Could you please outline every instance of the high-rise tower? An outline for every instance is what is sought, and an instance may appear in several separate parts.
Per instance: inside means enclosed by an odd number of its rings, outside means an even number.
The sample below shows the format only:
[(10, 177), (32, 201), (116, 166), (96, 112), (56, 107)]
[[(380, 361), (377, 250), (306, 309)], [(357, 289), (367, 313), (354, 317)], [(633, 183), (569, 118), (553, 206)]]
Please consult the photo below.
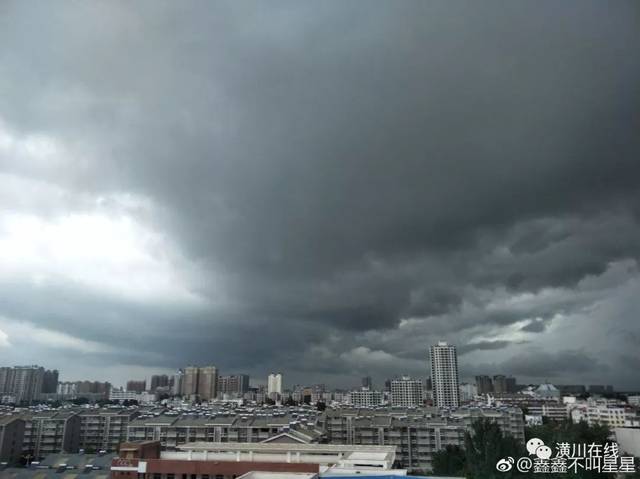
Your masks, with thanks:
[(442, 341), (430, 347), (430, 363), (434, 404), (438, 407), (455, 408), (459, 407), (459, 380), (456, 347), (447, 343)]

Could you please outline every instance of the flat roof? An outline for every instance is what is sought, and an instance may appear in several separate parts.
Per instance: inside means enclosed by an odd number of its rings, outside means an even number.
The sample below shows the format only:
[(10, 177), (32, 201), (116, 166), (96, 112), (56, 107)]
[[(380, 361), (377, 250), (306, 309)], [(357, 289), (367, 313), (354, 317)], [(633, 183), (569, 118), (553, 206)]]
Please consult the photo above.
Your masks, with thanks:
[(177, 446), (177, 451), (161, 451), (161, 459), (172, 460), (221, 461), (251, 462), (313, 464), (353, 468), (355, 464), (359, 469), (368, 470), (389, 470), (392, 466), (396, 456), (396, 446), (327, 444), (281, 443), (235, 443), (193, 442)]
[(255, 443), (208, 442), (190, 442), (176, 447), (184, 451), (234, 451), (275, 452), (334, 453), (358, 452), (371, 453), (396, 453), (396, 446), (364, 445), (322, 444), (271, 443), (267, 442)]
[(314, 473), (292, 472), (274, 472), (256, 471), (252, 471), (238, 477), (238, 479), (316, 479), (319, 475)]

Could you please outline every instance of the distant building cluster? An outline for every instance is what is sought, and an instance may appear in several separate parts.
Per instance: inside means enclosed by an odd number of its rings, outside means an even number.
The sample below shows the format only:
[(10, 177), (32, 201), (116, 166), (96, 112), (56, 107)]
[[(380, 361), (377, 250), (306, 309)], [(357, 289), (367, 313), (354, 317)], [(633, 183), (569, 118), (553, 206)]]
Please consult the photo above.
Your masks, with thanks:
[(25, 402), (29, 403), (39, 398), (42, 393), (55, 393), (58, 381), (58, 370), (46, 370), (42, 367), (34, 365), (28, 366), (0, 367), (0, 395), (2, 403), (18, 403)]
[(497, 423), (503, 431), (522, 443), (525, 425), (538, 425), (546, 421), (571, 421), (607, 425), (633, 447), (640, 438), (634, 431), (640, 429), (640, 395), (631, 395), (624, 401), (612, 395), (614, 389), (605, 385), (518, 385), (514, 377), (500, 374), (476, 376), (475, 383), (460, 383), (456, 347), (443, 341), (429, 347), (426, 365), (429, 376), (423, 379), (406, 375), (388, 379), (377, 389), (371, 376), (363, 377), (358, 387), (348, 390), (330, 390), (323, 384), (285, 386), (282, 373), (270, 373), (263, 384), (252, 387), (247, 374), (220, 374), (216, 366), (186, 366), (172, 375), (158, 374), (146, 379), (130, 379), (123, 388), (114, 388), (108, 382), (88, 381), (59, 381), (59, 372), (36, 366), (0, 367), (0, 388), (5, 406), (0, 406), (0, 462), (13, 463), (26, 457), (32, 460), (63, 452), (109, 453), (127, 444), (155, 444), (159, 450), (177, 451), (195, 444), (228, 444), (241, 455), (241, 444), (290, 444), (366, 447), (394, 447), (397, 452), (395, 459), (401, 467), (414, 471), (431, 471), (434, 453), (449, 445), (463, 446), (465, 434), (474, 421), (485, 417)]
[(476, 376), (477, 394), (482, 395), (493, 393), (515, 393), (517, 389), (516, 379), (512, 376), (498, 375), (494, 375), (493, 377), (485, 375)]
[(70, 382), (59, 382), (56, 395), (50, 394), (43, 395), (43, 399), (56, 399), (60, 400), (69, 399), (84, 398), (96, 400), (105, 399), (109, 398), (112, 387), (109, 382), (89, 381), (74, 381)]

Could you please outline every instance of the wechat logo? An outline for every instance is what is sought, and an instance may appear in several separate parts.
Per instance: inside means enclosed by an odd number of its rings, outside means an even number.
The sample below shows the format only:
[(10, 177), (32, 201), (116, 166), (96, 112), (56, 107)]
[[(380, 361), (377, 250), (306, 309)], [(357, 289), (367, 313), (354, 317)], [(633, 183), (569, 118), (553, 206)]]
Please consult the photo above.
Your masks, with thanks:
[(532, 438), (527, 442), (526, 447), (530, 455), (536, 455), (540, 459), (548, 460), (552, 455), (552, 451), (550, 447), (546, 446), (542, 440), (537, 438)]

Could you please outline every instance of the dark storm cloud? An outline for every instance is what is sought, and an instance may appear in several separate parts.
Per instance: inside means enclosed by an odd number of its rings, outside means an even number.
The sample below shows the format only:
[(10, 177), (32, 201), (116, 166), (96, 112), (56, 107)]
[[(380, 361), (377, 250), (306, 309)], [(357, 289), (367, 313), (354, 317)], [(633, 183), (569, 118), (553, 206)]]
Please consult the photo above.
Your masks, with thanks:
[[(204, 306), (160, 306), (153, 301), (131, 302), (74, 287), (64, 296), (27, 285), (2, 286), (3, 314), (97, 341), (121, 341), (149, 356), (136, 364), (158, 364), (154, 351), (164, 351), (163, 368), (213, 360), (223, 368), (265, 374), (267, 367), (324, 374), (341, 369), (358, 373), (358, 360), (377, 369), (417, 370), (429, 343), (444, 336), (461, 346), (461, 352), (506, 354), (523, 339), (485, 339), (525, 320), (519, 331), (544, 339), (556, 315), (583, 314), (601, 295), (584, 291), (584, 278), (602, 278), (620, 261), (637, 261), (640, 253), (639, 194), (640, 61), (635, 53), (640, 43), (636, 3), (540, 2), (535, 4), (492, 2), (384, 2), (170, 3), (42, 5), (28, 2), (7, 2), (0, 17), (0, 115), (13, 132), (48, 134), (70, 146), (74, 166), (58, 169), (0, 158), (0, 167), (12, 174), (52, 183), (77, 194), (96, 195), (127, 191), (148, 199), (154, 206), (138, 220), (167, 235), (199, 273), (190, 277), (189, 288), (206, 301)], [(515, 361), (513, 371), (528, 375), (549, 374), (551, 362), (534, 361), (528, 367)], [(568, 373), (580, 373), (577, 363), (587, 357), (567, 352)], [(617, 319), (625, 327), (637, 331), (633, 316)], [(541, 295), (521, 306), (520, 295)], [(543, 295), (549, 288), (560, 291), (550, 300)], [(226, 301), (216, 303), (222, 289)]]
[[(495, 340), (493, 341), (485, 341), (463, 345), (457, 349), (458, 354), (461, 356), (467, 353), (478, 350), (493, 350), (502, 349), (514, 343), (514, 342), (502, 340)], [(516, 344), (523, 344), (520, 342)]]
[(579, 350), (566, 350), (550, 354), (546, 354), (541, 351), (536, 354), (526, 356), (521, 356), (512, 358), (509, 365), (509, 370), (515, 374), (529, 377), (546, 378), (571, 377), (572, 374), (577, 375), (586, 373), (593, 374), (601, 373), (607, 371), (608, 367), (587, 353)]
[(521, 328), (522, 331), (538, 333), (543, 332), (546, 328), (548, 324), (548, 322), (543, 320), (537, 319), (539, 320), (535, 320), (531, 321)]

